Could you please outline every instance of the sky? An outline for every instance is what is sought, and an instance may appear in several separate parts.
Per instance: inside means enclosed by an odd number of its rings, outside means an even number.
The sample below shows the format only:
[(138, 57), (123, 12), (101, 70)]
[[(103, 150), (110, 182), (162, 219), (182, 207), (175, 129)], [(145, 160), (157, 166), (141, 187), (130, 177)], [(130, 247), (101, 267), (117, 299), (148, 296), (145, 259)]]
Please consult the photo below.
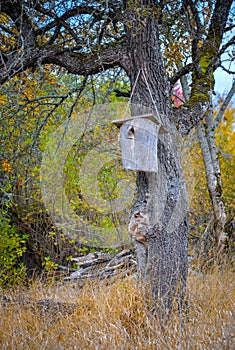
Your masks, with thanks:
[[(215, 92), (222, 95), (225, 93), (226, 94), (228, 93), (233, 83), (233, 79), (235, 79), (235, 75), (229, 74), (224, 71), (220, 68), (218, 68), (215, 72), (214, 77), (215, 75)], [(235, 96), (233, 96), (233, 101), (235, 104)], [(234, 72), (235, 68), (235, 66), (233, 70)]]

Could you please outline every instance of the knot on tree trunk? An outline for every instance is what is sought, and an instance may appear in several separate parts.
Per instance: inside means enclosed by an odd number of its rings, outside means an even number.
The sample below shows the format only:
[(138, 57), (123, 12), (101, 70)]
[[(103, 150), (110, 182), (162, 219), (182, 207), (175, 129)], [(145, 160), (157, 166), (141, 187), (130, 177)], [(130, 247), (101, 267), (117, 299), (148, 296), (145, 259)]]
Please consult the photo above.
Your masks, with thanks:
[(144, 211), (135, 211), (132, 216), (130, 222), (128, 229), (131, 236), (134, 240), (141, 243), (146, 244), (147, 240), (147, 236), (150, 230), (149, 218), (148, 214)]

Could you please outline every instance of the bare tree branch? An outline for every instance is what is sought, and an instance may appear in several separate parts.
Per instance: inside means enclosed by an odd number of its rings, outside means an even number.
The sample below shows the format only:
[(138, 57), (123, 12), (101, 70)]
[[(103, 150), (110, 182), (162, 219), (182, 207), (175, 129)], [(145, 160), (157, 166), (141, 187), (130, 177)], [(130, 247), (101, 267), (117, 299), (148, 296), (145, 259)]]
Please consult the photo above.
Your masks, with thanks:
[(173, 96), (180, 100), (181, 102), (185, 103), (185, 99), (184, 99), (179, 95), (173, 91), (171, 92), (172, 96)]
[(221, 69), (225, 71), (226, 73), (231, 74), (235, 74), (235, 71), (231, 71), (231, 70), (226, 68), (222, 65), (220, 65)]
[(224, 114), (226, 109), (230, 102), (235, 92), (235, 79), (230, 90), (228, 94), (223, 102), (223, 103), (218, 113), (214, 123), (213, 126), (213, 131), (216, 128), (223, 117)]
[(31, 20), (26, 13), (25, 9), (20, 2), (16, 2), (11, 0), (6, 0), (2, 2), (1, 7), (1, 11), (6, 13), (13, 21), (19, 33), (18, 38), (19, 40), (23, 41), (25, 47), (31, 47), (36, 45), (36, 37), (34, 29)]
[(106, 19), (108, 18), (107, 17), (113, 21), (116, 16), (117, 18), (118, 12), (114, 10), (116, 9), (109, 9), (109, 10), (108, 14), (96, 7), (89, 5), (82, 5), (76, 6), (70, 9), (63, 13), (60, 17), (56, 16), (49, 10), (43, 8), (37, 4), (36, 4), (35, 8), (41, 13), (50, 17), (54, 19), (49, 23), (43, 27), (38, 29), (36, 32), (37, 35), (41, 35), (49, 31), (53, 28), (58, 26), (58, 21), (63, 22), (67, 21), (69, 19), (78, 15), (90, 15), (93, 17), (93, 21), (94, 23), (105, 18)]
[(227, 48), (235, 44), (235, 35), (231, 37), (231, 38), (228, 42), (223, 45), (218, 54), (218, 56), (220, 56), (225, 52)]
[(1, 29), (7, 33), (11, 35), (12, 35), (12, 36), (17, 38), (18, 37), (17, 34), (12, 31), (8, 28), (2, 24), (0, 22), (0, 29)]
[[(50, 10), (46, 10), (42, 8), (38, 3), (35, 7), (35, 9), (36, 9), (42, 13), (49, 16), (55, 20), (50, 24), (52, 24), (53, 23), (57, 31), (57, 28), (61, 28), (62, 26), (68, 30), (68, 32), (73, 38), (77, 44), (81, 44), (81, 40), (80, 39), (75, 32), (71, 27), (67, 21), (66, 23), (66, 19), (70, 18), (72, 15), (73, 14), (77, 14), (79, 13), (80, 7), (78, 7), (76, 8), (78, 12), (76, 13), (75, 9), (72, 10), (74, 10), (71, 15), (71, 11), (70, 12), (70, 17), (68, 13), (67, 12), (67, 17), (65, 14), (60, 17), (58, 16)], [(39, 34), (39, 31), (36, 33)], [(45, 33), (44, 29), (43, 32)], [(90, 11), (85, 11), (88, 12)]]
[(229, 25), (229, 26), (225, 28), (225, 32), (228, 32), (235, 28), (235, 24), (233, 24)]

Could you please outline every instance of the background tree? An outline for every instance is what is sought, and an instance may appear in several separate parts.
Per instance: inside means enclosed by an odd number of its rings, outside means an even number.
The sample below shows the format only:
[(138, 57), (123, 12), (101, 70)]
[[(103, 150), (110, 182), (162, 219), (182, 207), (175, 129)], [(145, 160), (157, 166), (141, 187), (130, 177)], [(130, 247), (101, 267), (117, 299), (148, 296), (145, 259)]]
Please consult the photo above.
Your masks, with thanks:
[[(187, 145), (184, 150), (184, 156), (186, 164), (185, 174), (191, 196), (190, 213), (190, 237), (189, 254), (194, 257), (193, 266), (200, 270), (202, 269), (206, 270), (210, 266), (216, 265), (218, 262), (217, 258), (222, 259), (224, 265), (226, 258), (226, 254), (218, 254), (216, 247), (215, 236), (213, 231), (214, 219), (214, 209), (211, 202), (211, 198), (208, 189), (206, 173), (207, 170), (204, 162), (202, 150), (195, 130), (194, 136), (190, 137)], [(221, 172), (221, 180), (223, 187), (222, 200), (223, 200), (227, 217), (225, 228), (227, 239), (224, 243), (226, 250), (232, 252), (234, 248), (233, 237), (234, 233), (233, 222), (234, 215), (233, 194), (231, 190), (234, 186), (234, 181), (232, 175), (234, 168), (234, 145), (233, 147), (234, 132), (232, 127), (234, 119), (234, 108), (228, 107), (224, 115), (223, 121), (219, 124), (215, 130), (215, 137), (216, 147), (218, 154), (219, 167)], [(222, 105), (222, 99), (218, 105), (214, 107), (215, 116), (218, 115)], [(192, 177), (195, 181), (193, 187), (191, 187)], [(229, 254), (227, 258), (231, 258), (233, 254)], [(190, 156), (190, 167), (188, 162)]]
[[(136, 86), (132, 99), (132, 103), (140, 103), (154, 109), (155, 102), (162, 122), (168, 131), (167, 136), (159, 141), (158, 147), (159, 159), (162, 166), (162, 186), (166, 183), (165, 207), (160, 218), (157, 210), (160, 205), (156, 190), (159, 179), (157, 174), (137, 173), (137, 200), (134, 206), (132, 221), (135, 220), (135, 212), (146, 214), (148, 225), (145, 235), (146, 244), (136, 241), (135, 246), (138, 260), (140, 280), (144, 280), (154, 301), (161, 301), (164, 310), (170, 307), (175, 296), (182, 297), (187, 277), (187, 241), (188, 223), (186, 218), (177, 225), (173, 224), (172, 215), (184, 217), (185, 203), (178, 206), (180, 210), (176, 215), (174, 211), (180, 198), (185, 199), (184, 182), (180, 175), (181, 167), (177, 147), (177, 134), (186, 135), (205, 115), (210, 103), (210, 96), (214, 86), (213, 73), (220, 64), (220, 56), (233, 44), (234, 38), (230, 39), (222, 45), (224, 34), (234, 26), (229, 20), (229, 15), (232, 4), (231, 0), (224, 1), (220, 0), (210, 2), (198, 1), (157, 2), (148, 0), (144, 1), (105, 2), (95, 1), (78, 1), (73, 3), (61, 1), (7, 1), (1, 3), (1, 48), (0, 83), (3, 84), (22, 72), (37, 69), (40, 73), (50, 64), (62, 67), (70, 73), (84, 76), (84, 83), (89, 76), (118, 67), (122, 68), (130, 79), (132, 91), (137, 80)], [(187, 102), (174, 110), (171, 105), (171, 89), (178, 80), (191, 73), (192, 82)], [(165, 69), (170, 60), (165, 49), (164, 61), (161, 52), (161, 44), (164, 51), (163, 39), (170, 41), (177, 32), (187, 49), (185, 56), (173, 41), (177, 58), (173, 70)], [(184, 25), (189, 31), (181, 34)]]

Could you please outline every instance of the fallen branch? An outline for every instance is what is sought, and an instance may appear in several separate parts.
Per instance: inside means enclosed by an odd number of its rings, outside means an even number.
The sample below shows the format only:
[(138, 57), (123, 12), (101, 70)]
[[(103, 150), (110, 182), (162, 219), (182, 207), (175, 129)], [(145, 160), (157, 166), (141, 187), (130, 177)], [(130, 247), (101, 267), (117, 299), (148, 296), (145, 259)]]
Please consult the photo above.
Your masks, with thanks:
[(64, 280), (89, 279), (102, 279), (113, 276), (121, 275), (125, 274), (128, 275), (136, 271), (136, 260), (134, 256), (130, 250), (126, 249), (119, 253), (114, 255), (107, 253), (98, 252), (90, 253), (85, 256), (71, 259), (71, 262), (76, 262), (79, 268), (68, 276), (64, 277)]

